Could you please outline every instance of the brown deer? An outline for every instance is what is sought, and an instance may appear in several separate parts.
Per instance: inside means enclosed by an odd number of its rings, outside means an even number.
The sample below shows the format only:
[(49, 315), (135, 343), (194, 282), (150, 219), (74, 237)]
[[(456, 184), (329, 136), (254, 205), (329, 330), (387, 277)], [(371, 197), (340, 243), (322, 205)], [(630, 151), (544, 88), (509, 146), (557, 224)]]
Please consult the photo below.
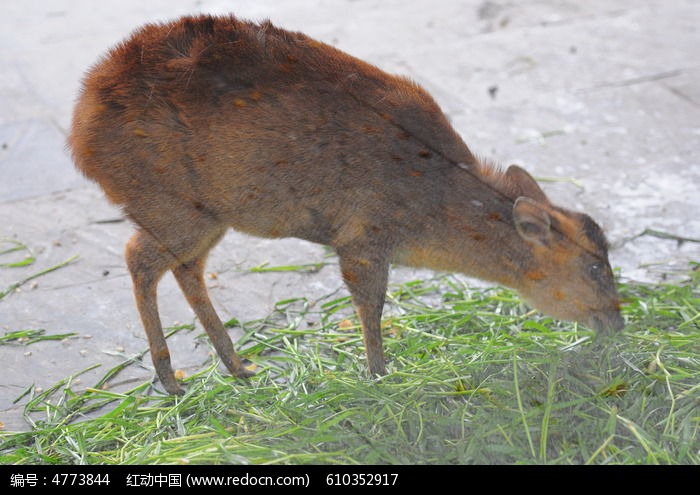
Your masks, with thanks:
[(386, 373), (380, 325), (390, 263), (460, 272), (517, 289), (535, 307), (557, 318), (578, 321), (598, 329), (623, 327), (604, 234), (591, 217), (553, 205), (528, 173), (515, 165), (502, 171), (475, 158), (430, 95), (409, 79), (393, 76), (301, 33), (285, 31), (267, 22), (256, 24), (230, 17), (201, 16), (145, 26), (107, 53), (87, 74), (74, 114), (69, 143), (77, 168), (103, 188), (106, 194), (136, 225), (137, 231), (126, 245), (126, 259), (156, 371), (168, 393), (183, 392), (173, 373), (157, 307), (157, 284), (166, 270), (171, 270), (228, 370), (235, 376), (248, 375), (208, 297), (203, 278), (206, 256), (229, 228), (266, 238), (294, 237), (332, 246), (361, 321), (370, 374)]

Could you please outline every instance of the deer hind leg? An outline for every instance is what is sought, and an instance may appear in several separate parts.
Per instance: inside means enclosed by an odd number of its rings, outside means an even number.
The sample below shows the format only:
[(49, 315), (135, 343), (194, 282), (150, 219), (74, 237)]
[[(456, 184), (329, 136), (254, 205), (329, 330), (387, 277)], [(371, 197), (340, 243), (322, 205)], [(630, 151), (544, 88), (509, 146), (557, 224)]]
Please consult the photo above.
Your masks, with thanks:
[(204, 270), (206, 253), (190, 261), (174, 267), (173, 272), (187, 300), (205, 329), (223, 363), (232, 375), (240, 377), (248, 377), (254, 374), (243, 367), (240, 358), (235, 351), (227, 332), (210, 301), (204, 281)]
[(125, 256), (128, 268), (131, 273), (136, 303), (148, 340), (153, 363), (158, 376), (164, 387), (171, 394), (182, 394), (183, 390), (178, 384), (171, 366), (170, 356), (159, 315), (157, 301), (157, 285), (162, 276), (173, 265), (174, 257), (149, 235), (139, 230), (127, 243)]
[[(173, 222), (148, 231), (141, 229), (133, 236), (127, 245), (126, 260), (133, 279), (135, 298), (148, 340), (155, 369), (165, 389), (172, 394), (184, 393), (173, 373), (169, 352), (162, 328), (157, 305), (157, 286), (160, 279), (167, 270), (172, 270), (186, 298), (208, 334), (221, 358), (231, 373), (237, 376), (247, 376), (251, 374), (243, 368), (223, 325), (216, 314), (208, 296), (203, 277), (205, 259), (209, 251), (223, 236), (225, 229), (207, 217), (193, 219), (191, 214), (187, 226)], [(176, 219), (189, 216), (175, 214), (171, 218)]]

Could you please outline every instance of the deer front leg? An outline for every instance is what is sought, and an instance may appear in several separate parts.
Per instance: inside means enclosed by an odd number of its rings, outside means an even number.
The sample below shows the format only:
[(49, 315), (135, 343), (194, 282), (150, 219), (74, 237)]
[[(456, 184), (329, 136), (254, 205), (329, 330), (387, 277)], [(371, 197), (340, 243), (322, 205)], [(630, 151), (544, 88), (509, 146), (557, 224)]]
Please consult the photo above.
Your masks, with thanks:
[(382, 340), (381, 325), (381, 320), (387, 287), (389, 264), (387, 259), (380, 257), (364, 257), (349, 254), (343, 250), (339, 250), (341, 272), (344, 280), (349, 289), (362, 326), (363, 336), (369, 368), (370, 375), (385, 375), (386, 371)]

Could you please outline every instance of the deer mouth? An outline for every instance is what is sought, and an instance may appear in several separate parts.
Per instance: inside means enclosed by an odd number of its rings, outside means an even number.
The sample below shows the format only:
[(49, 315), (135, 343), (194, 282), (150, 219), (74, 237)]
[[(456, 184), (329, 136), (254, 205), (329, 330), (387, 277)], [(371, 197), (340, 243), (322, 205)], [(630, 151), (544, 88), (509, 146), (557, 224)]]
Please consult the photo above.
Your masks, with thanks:
[(590, 317), (589, 324), (595, 331), (618, 331), (623, 329), (625, 325), (625, 320), (617, 309), (616, 310), (600, 311)]

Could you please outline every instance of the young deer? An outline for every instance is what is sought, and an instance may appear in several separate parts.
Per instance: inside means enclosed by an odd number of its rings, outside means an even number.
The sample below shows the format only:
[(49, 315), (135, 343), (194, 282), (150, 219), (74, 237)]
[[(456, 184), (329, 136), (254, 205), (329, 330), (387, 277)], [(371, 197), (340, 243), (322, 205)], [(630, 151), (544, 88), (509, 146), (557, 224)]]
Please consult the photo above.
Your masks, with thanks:
[(133, 280), (136, 301), (148, 338), (154, 366), (167, 392), (182, 393), (173, 371), (157, 308), (156, 291), (160, 277), (170, 269), (230, 373), (239, 377), (248, 375), (208, 297), (203, 278), (206, 255), (230, 228), (265, 238), (294, 237), (332, 246), (338, 254), (341, 271), (361, 320), (370, 374), (386, 373), (380, 325), (390, 263), (456, 271), (517, 289), (531, 304), (557, 318), (580, 321), (597, 329), (623, 327), (604, 234), (592, 218), (553, 205), (529, 174), (515, 165), (503, 171), (478, 161), (455, 131), (432, 98), (413, 81), (389, 74), (302, 34), (234, 18), (202, 15), (143, 27), (108, 53), (88, 73), (75, 110), (69, 143), (77, 167), (101, 187), (138, 227), (126, 247), (126, 261)]

